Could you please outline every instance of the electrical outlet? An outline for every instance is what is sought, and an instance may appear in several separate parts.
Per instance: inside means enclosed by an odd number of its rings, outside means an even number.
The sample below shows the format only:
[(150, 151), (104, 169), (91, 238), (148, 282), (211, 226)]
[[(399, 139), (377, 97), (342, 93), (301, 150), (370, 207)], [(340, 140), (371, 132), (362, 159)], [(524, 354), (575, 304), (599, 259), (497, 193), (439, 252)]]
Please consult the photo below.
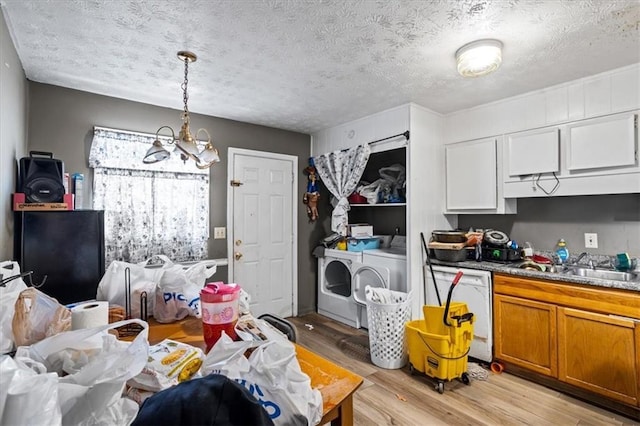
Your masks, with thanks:
[(598, 248), (598, 237), (597, 233), (586, 233), (584, 234), (585, 240), (585, 248)]
[(214, 239), (225, 239), (226, 237), (226, 228), (224, 227), (214, 227)]

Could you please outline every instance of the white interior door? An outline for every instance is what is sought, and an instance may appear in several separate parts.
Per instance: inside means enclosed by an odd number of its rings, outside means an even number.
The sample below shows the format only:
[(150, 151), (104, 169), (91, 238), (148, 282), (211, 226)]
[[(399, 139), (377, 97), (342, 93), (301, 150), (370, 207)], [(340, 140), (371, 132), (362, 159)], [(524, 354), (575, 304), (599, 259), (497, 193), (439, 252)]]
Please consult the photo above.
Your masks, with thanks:
[(296, 214), (297, 204), (293, 202), (298, 180), (293, 170), (297, 170), (297, 157), (279, 154), (230, 148), (228, 170), (230, 185), (228, 192), (228, 221), (230, 232), (228, 242), (229, 280), (238, 284), (251, 296), (251, 313), (256, 317), (265, 313), (286, 317), (297, 314), (297, 225)]

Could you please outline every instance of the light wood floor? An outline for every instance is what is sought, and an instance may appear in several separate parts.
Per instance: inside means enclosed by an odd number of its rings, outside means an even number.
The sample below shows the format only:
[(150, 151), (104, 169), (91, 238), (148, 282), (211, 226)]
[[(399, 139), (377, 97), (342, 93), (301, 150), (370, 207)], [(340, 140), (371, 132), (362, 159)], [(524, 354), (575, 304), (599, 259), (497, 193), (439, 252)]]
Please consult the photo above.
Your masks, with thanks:
[(297, 328), (297, 343), (364, 377), (364, 383), (356, 392), (354, 398), (354, 425), (405, 425), (409, 426), (426, 425), (639, 425), (632, 419), (610, 412), (569, 396), (506, 373), (496, 374), (489, 372), (486, 380), (472, 380), (469, 387), (456, 380), (445, 383), (445, 394), (439, 394), (434, 388), (432, 379), (423, 375), (411, 375), (408, 368), (389, 370), (374, 366), (359, 343), (366, 342), (366, 331), (352, 328), (318, 314), (311, 314), (295, 318), (288, 318)]

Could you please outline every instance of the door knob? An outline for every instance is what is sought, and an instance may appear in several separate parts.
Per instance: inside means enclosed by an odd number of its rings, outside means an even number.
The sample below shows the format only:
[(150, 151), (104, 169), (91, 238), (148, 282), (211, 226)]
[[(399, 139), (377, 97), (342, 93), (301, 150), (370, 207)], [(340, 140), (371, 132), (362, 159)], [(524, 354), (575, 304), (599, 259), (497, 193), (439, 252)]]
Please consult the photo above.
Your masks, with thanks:
[(236, 260), (240, 260), (242, 258), (243, 254), (239, 252), (235, 252), (234, 255), (234, 256)]

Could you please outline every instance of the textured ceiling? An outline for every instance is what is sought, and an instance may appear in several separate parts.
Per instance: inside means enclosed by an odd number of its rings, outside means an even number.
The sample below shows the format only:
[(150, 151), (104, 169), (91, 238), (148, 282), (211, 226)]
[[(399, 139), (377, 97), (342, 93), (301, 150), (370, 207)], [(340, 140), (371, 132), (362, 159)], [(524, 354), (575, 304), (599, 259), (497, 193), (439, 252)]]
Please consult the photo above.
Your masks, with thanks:
[[(433, 1), (307, 0), (225, 1), (171, 0), (143, 1), (121, 0), (0, 0), (14, 44), (29, 80), (158, 105), (181, 109), (183, 66), (176, 56), (177, 50), (193, 50), (200, 58), (189, 69), (189, 108), (193, 112), (308, 133), (412, 101), (443, 114), (627, 65), (640, 62), (640, 0), (539, 0), (449, 0)], [(504, 43), (502, 67), (492, 75), (465, 80), (456, 73), (454, 54), (461, 45), (480, 38), (497, 38)]]

